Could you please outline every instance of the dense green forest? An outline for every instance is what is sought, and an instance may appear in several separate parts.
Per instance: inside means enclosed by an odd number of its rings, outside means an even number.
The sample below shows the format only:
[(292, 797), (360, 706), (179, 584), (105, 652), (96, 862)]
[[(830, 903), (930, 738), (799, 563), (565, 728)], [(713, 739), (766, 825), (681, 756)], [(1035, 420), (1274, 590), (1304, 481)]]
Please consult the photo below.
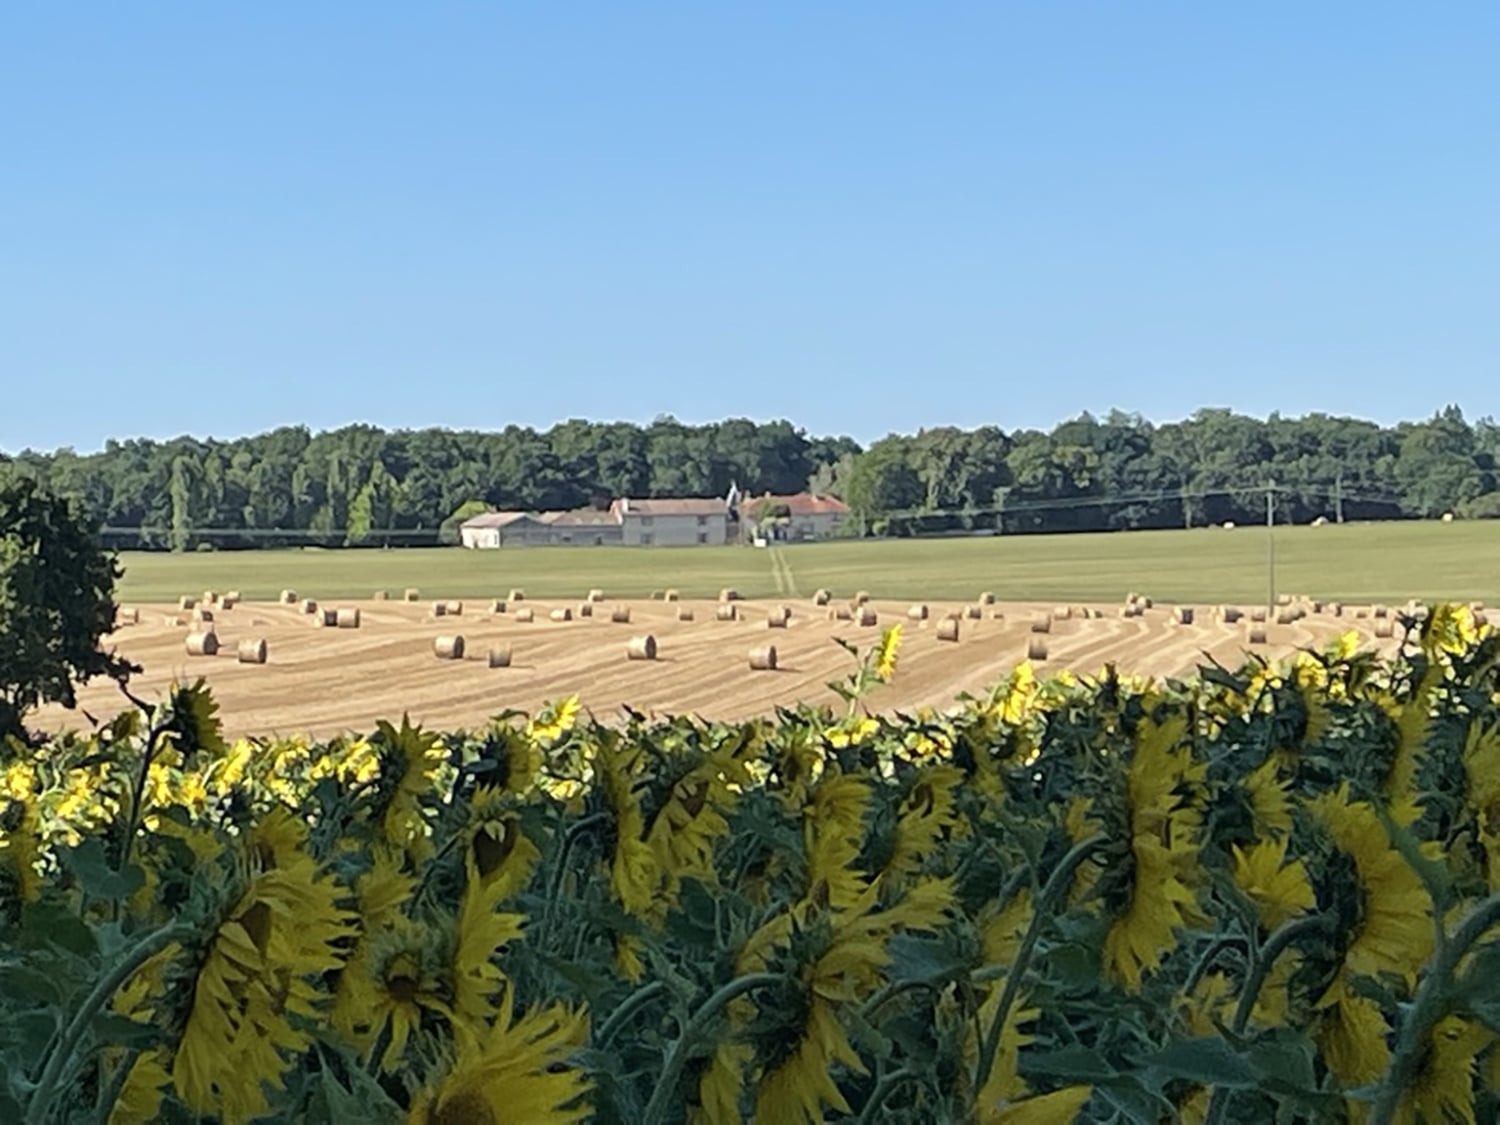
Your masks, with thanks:
[(452, 530), (454, 512), (473, 500), (506, 509), (547, 509), (602, 505), (617, 496), (723, 496), (734, 482), (747, 494), (812, 489), (842, 497), (855, 511), (854, 531), (898, 535), (960, 530), (1055, 531), (1172, 527), (1264, 520), (1269, 492), (1277, 520), (1431, 518), (1447, 512), (1473, 518), (1500, 516), (1500, 425), (1486, 418), (1472, 424), (1451, 406), (1426, 421), (1383, 427), (1363, 420), (1323, 415), (1259, 420), (1223, 410), (1202, 410), (1184, 421), (1155, 425), (1133, 414), (1083, 415), (1044, 432), (943, 428), (886, 437), (865, 448), (846, 437), (813, 437), (786, 421), (760, 423), (739, 419), (692, 427), (665, 416), (646, 426), (573, 420), (543, 431), (513, 426), (497, 431), (385, 431), (361, 424), (315, 435), (298, 426), (235, 440), (111, 441), (102, 452), (0, 453), (0, 473), (28, 474), (82, 503), (113, 545), (158, 548), (231, 547), (309, 541), (331, 544), (429, 543)]

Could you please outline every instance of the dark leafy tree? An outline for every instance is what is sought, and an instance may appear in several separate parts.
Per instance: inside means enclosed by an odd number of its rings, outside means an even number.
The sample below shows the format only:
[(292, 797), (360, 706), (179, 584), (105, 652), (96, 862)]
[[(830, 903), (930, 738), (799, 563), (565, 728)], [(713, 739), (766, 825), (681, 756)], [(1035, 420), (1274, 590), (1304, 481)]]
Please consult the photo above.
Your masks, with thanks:
[(41, 489), (32, 479), (17, 479), (0, 485), (0, 736), (23, 736), (25, 714), (42, 703), (59, 703), (69, 708), (76, 707), (76, 685), (97, 677), (108, 677), (124, 684), (138, 668), (100, 648), (100, 639), (112, 630), (116, 611), (114, 585), (121, 572), (112, 556), (100, 548), (96, 526), (79, 514), (74, 505)]

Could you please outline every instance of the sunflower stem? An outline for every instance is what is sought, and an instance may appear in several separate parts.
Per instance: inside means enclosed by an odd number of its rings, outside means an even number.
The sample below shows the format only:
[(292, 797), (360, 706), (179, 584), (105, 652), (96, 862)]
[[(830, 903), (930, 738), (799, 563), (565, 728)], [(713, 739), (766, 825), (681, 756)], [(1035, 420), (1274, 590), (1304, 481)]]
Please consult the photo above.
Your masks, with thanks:
[(888, 1002), (907, 992), (919, 989), (932, 989), (937, 987), (933, 982), (922, 980), (892, 981), (881, 988), (860, 1009), (860, 1018), (869, 1021)]
[(721, 987), (691, 1017), (674, 1043), (642, 1118), (644, 1125), (661, 1125), (688, 1059), (688, 1051), (701, 1045), (707, 1029), (729, 1003), (749, 991), (783, 982), (784, 976), (773, 973), (753, 973), (733, 979)]
[(1226, 933), (1215, 937), (1195, 964), (1182, 988), (1184, 995), (1190, 995), (1220, 955), (1225, 951), (1235, 946), (1246, 946), (1251, 945), (1242, 934)]
[(1371, 1116), (1371, 1125), (1392, 1125), (1402, 1094), (1416, 1078), (1433, 1028), (1450, 1009), (1454, 995), (1453, 978), (1457, 966), (1472, 946), (1500, 921), (1500, 893), (1483, 900), (1463, 921), (1433, 959), (1402, 1024), (1396, 1047), (1379, 1086)]
[(543, 911), (543, 929), (550, 941), (552, 920), (556, 905), (560, 897), (562, 884), (567, 871), (567, 863), (576, 840), (585, 830), (607, 819), (607, 814), (601, 812), (589, 815), (571, 825), (565, 833), (558, 857), (556, 868)]
[(638, 988), (621, 1002), (600, 1027), (594, 1038), (594, 1049), (603, 1049), (626, 1022), (644, 1006), (668, 988), (664, 981), (657, 980)]
[(167, 946), (193, 932), (193, 927), (183, 923), (172, 923), (147, 935), (125, 954), (108, 973), (101, 977), (76, 1011), (59, 1041), (48, 1057), (37, 1086), (29, 1100), (26, 1119), (27, 1125), (39, 1125), (47, 1119), (59, 1080), (98, 1012), (139, 967)]
[(1096, 850), (1107, 842), (1107, 837), (1100, 833), (1072, 846), (1053, 871), (1035, 901), (1032, 918), (1008, 973), (995, 1015), (983, 1039), (978, 1069), (973, 1088), (977, 1096), (984, 1088), (992, 1071), (1001, 1036), (1009, 1011), (1020, 991), (1021, 982), (1029, 967), (1029, 962), (1055, 900), (1070, 887), (1074, 873)]
[[(1236, 1036), (1241, 1035), (1248, 1023), (1265, 982), (1276, 961), (1295, 941), (1329, 925), (1326, 918), (1315, 915), (1289, 921), (1273, 933), (1259, 950), (1251, 949), (1251, 966), (1231, 1021), (1231, 1029)], [(1228, 1110), (1229, 1092), (1226, 1088), (1215, 1086), (1205, 1118), (1205, 1125), (1221, 1125)]]
[(904, 1067), (891, 1072), (883, 1077), (876, 1086), (858, 1118), (858, 1125), (869, 1125), (875, 1121), (880, 1111), (890, 1096), (902, 1083), (915, 1076), (916, 1072)]
[(107, 1086), (102, 1086), (96, 1107), (97, 1120), (105, 1123), (109, 1122), (129, 1075), (142, 1053), (141, 1048), (130, 1048), (116, 1068)]

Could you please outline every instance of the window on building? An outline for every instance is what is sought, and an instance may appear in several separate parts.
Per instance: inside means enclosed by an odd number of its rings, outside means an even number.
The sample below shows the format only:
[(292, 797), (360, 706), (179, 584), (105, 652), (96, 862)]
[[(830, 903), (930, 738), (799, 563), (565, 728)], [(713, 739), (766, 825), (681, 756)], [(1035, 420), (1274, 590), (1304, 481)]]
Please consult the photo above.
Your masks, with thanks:
[(708, 541), (708, 534), (705, 532), (699, 532), (697, 536), (697, 540), (699, 544), (706, 544)]
[(699, 527), (704, 527), (708, 526), (709, 518), (710, 517), (701, 515), (697, 517), (697, 523)]
[(641, 545), (647, 546), (652, 545), (653, 537), (651, 533), (642, 533), (640, 540)]
[(652, 526), (654, 521), (652, 516), (644, 515), (640, 517), (641, 526)]

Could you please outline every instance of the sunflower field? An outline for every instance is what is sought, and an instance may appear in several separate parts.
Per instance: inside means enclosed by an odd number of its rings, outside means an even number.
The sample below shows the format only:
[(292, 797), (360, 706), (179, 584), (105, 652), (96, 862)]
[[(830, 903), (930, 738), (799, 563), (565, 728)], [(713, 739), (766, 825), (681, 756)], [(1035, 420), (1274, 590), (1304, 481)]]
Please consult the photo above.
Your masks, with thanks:
[(1500, 1083), (1500, 638), (1464, 608), (1444, 606), (1411, 621), (1399, 656), (1384, 662), (1349, 638), (1278, 666), (1205, 667), (1193, 682), (1139, 682), (1115, 673), (1041, 680), (1024, 664), (990, 694), (939, 713), (876, 717), (880, 686), (898, 673), (899, 629), (854, 656), (841, 710), (803, 708), (735, 726), (681, 719), (593, 722), (574, 699), (457, 735), (386, 723), (361, 738), (225, 741), (204, 685), (185, 685), (89, 734), (5, 748), (0, 763), (0, 1120), (8, 1122), (336, 1122), (501, 1123), (1105, 1122), (1497, 1121)]

